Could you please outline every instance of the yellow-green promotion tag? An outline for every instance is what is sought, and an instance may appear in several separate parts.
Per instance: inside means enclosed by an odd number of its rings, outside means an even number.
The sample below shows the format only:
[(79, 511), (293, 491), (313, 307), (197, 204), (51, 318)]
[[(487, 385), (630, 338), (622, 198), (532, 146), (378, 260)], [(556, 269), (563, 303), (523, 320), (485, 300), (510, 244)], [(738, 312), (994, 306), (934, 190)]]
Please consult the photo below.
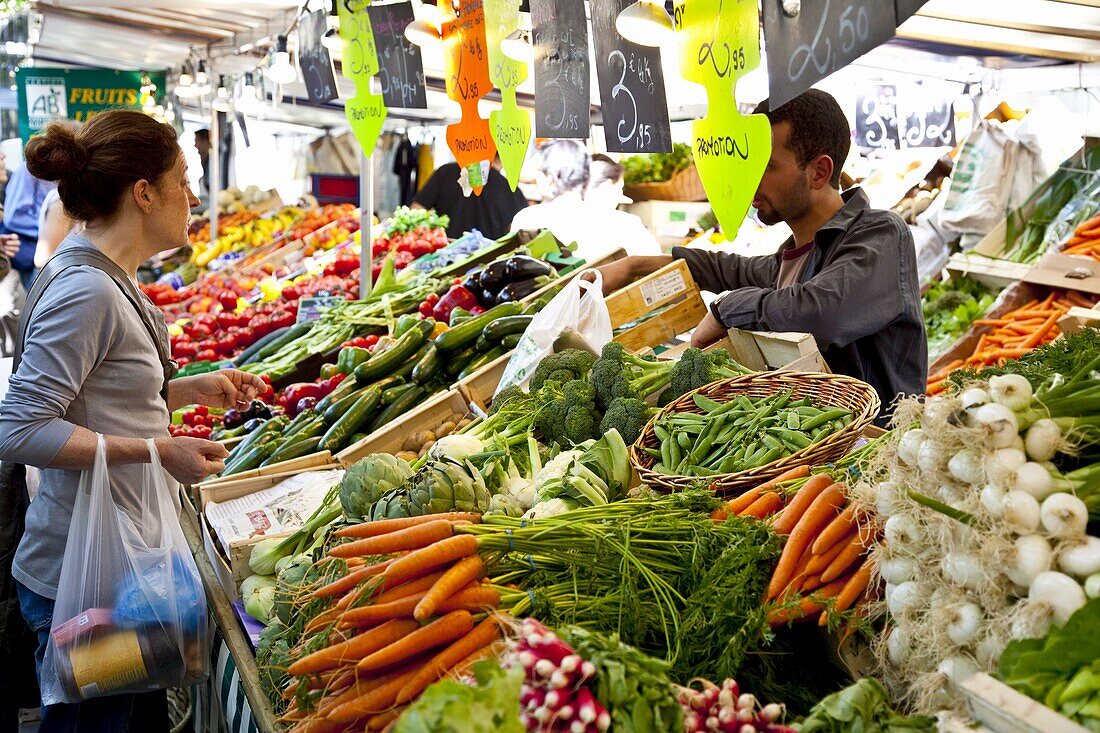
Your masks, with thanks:
[(737, 81), (760, 64), (758, 39), (759, 27), (758, 3), (745, 0), (684, 0), (676, 9), (676, 21), (680, 43), (682, 75), (686, 80), (701, 84), (706, 88), (708, 97), (708, 116), (693, 123), (693, 155), (701, 181), (723, 231), (730, 240), (735, 236), (748, 210), (770, 156), (771, 148), (770, 124), (765, 115), (742, 116), (737, 110), (734, 90)]
[(340, 20), (340, 36), (343, 42), (343, 75), (355, 84), (355, 95), (345, 103), (345, 112), (352, 130), (364, 153), (369, 156), (373, 152), (387, 114), (382, 95), (370, 93), (370, 78), (380, 70), (375, 41), (367, 10), (370, 0), (352, 0), (338, 3)]
[(502, 98), (501, 109), (490, 113), (490, 129), (501, 159), (503, 169), (511, 189), (516, 190), (531, 138), (531, 118), (529, 113), (519, 109), (516, 98), (516, 88), (528, 77), (527, 64), (508, 58), (501, 50), (501, 42), (519, 27), (520, 13), (520, 0), (485, 0), (484, 7), (491, 82), (500, 90)]

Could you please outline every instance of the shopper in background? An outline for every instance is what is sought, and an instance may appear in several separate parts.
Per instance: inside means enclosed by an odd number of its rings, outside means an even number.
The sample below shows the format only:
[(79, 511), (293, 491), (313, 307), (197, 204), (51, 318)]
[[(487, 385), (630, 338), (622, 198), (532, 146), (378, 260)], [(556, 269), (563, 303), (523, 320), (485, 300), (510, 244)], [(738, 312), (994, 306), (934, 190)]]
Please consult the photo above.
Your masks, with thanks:
[[(3, 262), (3, 275), (0, 279), (0, 356), (9, 356), (13, 353), (15, 333), (25, 297), (25, 292), (19, 272), (15, 270), (12, 262), (21, 247), (18, 235), (9, 233), (0, 233), (0, 258)], [(0, 151), (0, 219), (3, 218), (4, 193), (9, 179), (9, 173), (5, 165), (6, 155)]]
[[(99, 433), (105, 436), (115, 498), (121, 505), (135, 509), (142, 490), (143, 465), (151, 460), (146, 440), (153, 438), (164, 468), (177, 480), (192, 484), (221, 469), (228, 451), (218, 442), (168, 436), (169, 411), (194, 403), (226, 408), (254, 398), (264, 386), (258, 377), (234, 370), (172, 380), (163, 313), (131, 286), (139, 265), (158, 251), (186, 244), (189, 211), (196, 199), (190, 189), (184, 157), (172, 128), (138, 111), (101, 112), (76, 131), (55, 123), (29, 142), (26, 153), (29, 170), (43, 180), (55, 180), (66, 211), (85, 225), (85, 231), (70, 233), (28, 299), (25, 347), (0, 410), (0, 460), (43, 468), (38, 493), (26, 512), (26, 528), (12, 566), (23, 616), (38, 638), (36, 661), (41, 665), (48, 641), (63, 554), (81, 472), (92, 467)], [(51, 705), (45, 709), (40, 731), (168, 731), (167, 699), (163, 691), (109, 696), (71, 705)], [(88, 264), (62, 264), (69, 255), (83, 257)], [(0, 527), (9, 536), (12, 527)]]
[(8, 182), (5, 193), (3, 224), (8, 232), (18, 235), (21, 245), (13, 260), (13, 265), (20, 275), (24, 288), (29, 290), (35, 274), (34, 256), (37, 247), (39, 216), (43, 202), (50, 190), (54, 188), (55, 184), (41, 180), (32, 175), (25, 164), (21, 164), (12, 173)]
[(604, 291), (609, 293), (677, 259), (685, 260), (700, 288), (721, 294), (693, 334), (692, 345), (703, 346), (722, 338), (730, 328), (812, 333), (827, 363), (835, 371), (866, 381), (876, 389), (884, 407), (878, 422), (885, 423), (897, 394), (924, 394), (927, 374), (927, 348), (912, 234), (903, 220), (894, 213), (871, 209), (867, 196), (860, 188), (839, 192), (840, 171), (850, 149), (851, 135), (847, 119), (834, 98), (820, 90), (810, 90), (772, 111), (763, 103), (756, 111), (766, 113), (772, 123), (772, 154), (752, 203), (764, 224), (787, 223), (794, 234), (774, 255), (750, 258), (703, 248), (674, 247), (671, 256), (628, 258), (602, 267)]
[(66, 213), (64, 206), (56, 189), (50, 191), (43, 203), (40, 213), (39, 224), (39, 235), (34, 262), (36, 268), (40, 270), (54, 253), (65, 238), (79, 224)]
[(487, 238), (498, 239), (509, 232), (508, 226), (517, 212), (527, 206), (527, 201), (519, 190), (512, 191), (507, 179), (499, 172), (499, 158), (494, 160), (490, 168), (488, 179), (480, 195), (465, 196), (459, 183), (460, 167), (454, 162), (439, 166), (413, 199), (412, 208), (431, 209), (450, 218), (447, 234), (449, 238), (456, 239), (474, 228)]
[(209, 175), (211, 146), (210, 133), (209, 129), (204, 128), (194, 132), (194, 145), (199, 155), (200, 163), (202, 170), (202, 175), (200, 178), (200, 193), (209, 194)]
[(534, 158), (537, 169), (537, 182), (546, 200), (517, 214), (511, 225), (512, 231), (548, 229), (560, 242), (577, 244), (575, 255), (593, 261), (621, 247), (632, 254), (655, 255), (661, 253), (656, 239), (637, 216), (616, 210), (619, 204), (630, 201), (623, 194), (623, 168), (606, 156), (590, 157), (583, 144), (578, 140), (563, 139), (548, 141), (537, 149)]

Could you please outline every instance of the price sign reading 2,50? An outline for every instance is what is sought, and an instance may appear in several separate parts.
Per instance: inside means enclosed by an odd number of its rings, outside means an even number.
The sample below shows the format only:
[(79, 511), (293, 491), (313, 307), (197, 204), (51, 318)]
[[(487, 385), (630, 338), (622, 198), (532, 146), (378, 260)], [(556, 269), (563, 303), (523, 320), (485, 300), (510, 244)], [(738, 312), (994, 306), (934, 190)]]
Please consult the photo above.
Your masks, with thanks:
[(822, 15), (811, 42), (797, 47), (791, 55), (788, 65), (788, 78), (793, 82), (798, 80), (805, 74), (811, 62), (819, 74), (825, 74), (836, 69), (857, 46), (866, 43), (870, 35), (870, 17), (866, 6), (860, 6), (857, 11), (854, 4), (848, 4), (839, 16), (836, 31), (836, 39), (839, 52), (834, 54), (833, 38), (825, 32), (830, 16), (829, 11), (832, 0), (825, 0), (822, 10)]

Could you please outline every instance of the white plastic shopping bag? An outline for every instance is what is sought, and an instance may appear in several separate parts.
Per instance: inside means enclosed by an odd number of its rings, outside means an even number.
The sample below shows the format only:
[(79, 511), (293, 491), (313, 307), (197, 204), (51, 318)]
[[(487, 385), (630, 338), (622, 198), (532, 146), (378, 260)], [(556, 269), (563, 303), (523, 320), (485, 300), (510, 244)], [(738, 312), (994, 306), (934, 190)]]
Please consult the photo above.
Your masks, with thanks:
[(592, 270), (595, 274), (594, 282), (589, 282), (576, 276), (536, 315), (528, 326), (508, 363), (497, 389), (497, 393), (511, 385), (524, 386), (543, 357), (569, 347), (584, 348), (598, 355), (613, 336), (610, 318), (602, 293), (602, 276), (598, 270)]
[(200, 576), (179, 523), (175, 503), (152, 440), (148, 441), (152, 461), (143, 469), (144, 478), (131, 511), (117, 503), (108, 475), (105, 439), (99, 436), (95, 463), (80, 479), (65, 550), (50, 636), (40, 676), (43, 705), (81, 701), (106, 695), (186, 686), (201, 680), (207, 673), (209, 637), (206, 602)]

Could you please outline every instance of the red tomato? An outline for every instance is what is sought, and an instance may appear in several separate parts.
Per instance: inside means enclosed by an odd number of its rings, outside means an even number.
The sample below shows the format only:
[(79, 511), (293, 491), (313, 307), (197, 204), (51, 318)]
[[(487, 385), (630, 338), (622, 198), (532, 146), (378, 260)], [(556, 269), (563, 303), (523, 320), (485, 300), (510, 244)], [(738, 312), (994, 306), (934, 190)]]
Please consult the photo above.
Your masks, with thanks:
[(205, 416), (209, 415), (209, 410), (208, 406), (204, 405), (197, 405), (194, 409), (194, 413), (197, 415), (205, 417)]
[(197, 416), (194, 412), (189, 411), (182, 414), (181, 419), (183, 424), (187, 426), (191, 426), (195, 425)]
[(203, 361), (212, 362), (218, 360), (218, 355), (213, 349), (202, 349), (195, 355), (195, 361)]
[[(198, 351), (216, 351), (218, 347), (218, 341), (212, 338), (208, 338), (197, 344)], [(197, 355), (196, 355), (197, 360), (204, 360)]]

